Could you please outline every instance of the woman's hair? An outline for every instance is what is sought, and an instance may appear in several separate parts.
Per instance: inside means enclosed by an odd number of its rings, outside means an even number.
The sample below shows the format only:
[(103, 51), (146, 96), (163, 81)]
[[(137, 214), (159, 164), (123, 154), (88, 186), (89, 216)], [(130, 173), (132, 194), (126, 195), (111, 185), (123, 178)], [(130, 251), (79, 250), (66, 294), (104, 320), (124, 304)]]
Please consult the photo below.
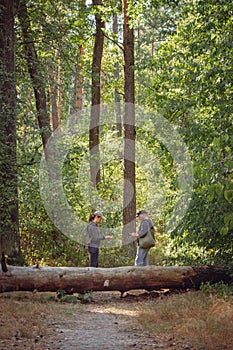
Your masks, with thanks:
[(93, 221), (96, 215), (95, 214), (91, 214), (89, 218), (89, 222)]

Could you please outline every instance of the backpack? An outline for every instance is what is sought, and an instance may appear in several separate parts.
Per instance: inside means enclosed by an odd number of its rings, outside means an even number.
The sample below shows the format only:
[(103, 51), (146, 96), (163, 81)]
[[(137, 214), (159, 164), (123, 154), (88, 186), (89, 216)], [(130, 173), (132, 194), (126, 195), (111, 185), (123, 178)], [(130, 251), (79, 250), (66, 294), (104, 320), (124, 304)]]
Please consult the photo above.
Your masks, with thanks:
[(82, 244), (85, 248), (86, 247), (90, 244), (90, 238), (88, 230), (88, 226), (83, 230), (82, 235)]

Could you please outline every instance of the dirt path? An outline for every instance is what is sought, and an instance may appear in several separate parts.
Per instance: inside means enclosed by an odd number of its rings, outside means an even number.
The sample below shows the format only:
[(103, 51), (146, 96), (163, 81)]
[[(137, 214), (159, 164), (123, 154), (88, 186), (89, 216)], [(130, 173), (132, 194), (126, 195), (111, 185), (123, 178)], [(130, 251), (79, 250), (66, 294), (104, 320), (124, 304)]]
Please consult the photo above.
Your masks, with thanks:
[(53, 335), (46, 343), (46, 348), (56, 350), (98, 349), (151, 349), (158, 348), (158, 344), (152, 338), (143, 336), (139, 331), (130, 329), (126, 319), (121, 316), (103, 312), (102, 308), (95, 308), (95, 310), (86, 310), (84, 314), (79, 312), (74, 312), (74, 318), (71, 320), (65, 320), (54, 323), (56, 336)]
[(97, 293), (93, 297), (95, 301), (88, 304), (80, 305), (74, 305), (73, 312), (69, 317), (65, 316), (62, 318), (53, 322), (49, 326), (49, 335), (43, 342), (43, 347), (37, 348), (45, 350), (84, 350), (88, 349), (105, 350), (115, 349), (120, 350), (137, 349), (135, 350), (164, 349), (191, 349), (183, 345), (176, 341), (171, 337), (160, 336), (156, 338), (147, 334), (140, 329), (138, 323), (134, 323), (134, 318), (138, 311), (139, 305), (142, 301), (136, 296), (120, 298), (119, 293), (115, 295), (112, 293), (108, 295), (101, 293)]

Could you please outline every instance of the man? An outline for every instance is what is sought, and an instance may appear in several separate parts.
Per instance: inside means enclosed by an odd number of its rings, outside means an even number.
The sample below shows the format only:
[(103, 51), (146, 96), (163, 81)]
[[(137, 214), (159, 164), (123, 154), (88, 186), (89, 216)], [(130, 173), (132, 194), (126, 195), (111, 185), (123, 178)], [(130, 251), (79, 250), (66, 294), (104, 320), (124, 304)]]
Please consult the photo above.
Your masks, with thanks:
[(143, 237), (147, 234), (149, 230), (153, 228), (153, 224), (149, 218), (146, 210), (141, 210), (137, 213), (136, 217), (141, 221), (139, 228), (138, 234), (136, 233), (131, 233), (131, 237), (134, 237), (138, 239), (138, 245), (136, 257), (135, 262), (135, 266), (147, 266), (148, 264), (148, 257), (149, 249), (151, 248), (141, 248), (139, 245), (139, 238)]

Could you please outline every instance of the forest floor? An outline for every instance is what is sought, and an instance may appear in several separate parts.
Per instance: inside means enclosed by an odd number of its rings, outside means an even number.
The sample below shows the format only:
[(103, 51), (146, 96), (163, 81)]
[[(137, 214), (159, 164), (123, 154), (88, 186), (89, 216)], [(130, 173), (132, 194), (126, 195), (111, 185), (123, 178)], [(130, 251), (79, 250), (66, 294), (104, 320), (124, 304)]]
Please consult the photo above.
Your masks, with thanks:
[(155, 349), (178, 350), (190, 349), (195, 350), (207, 349), (194, 344), (187, 338), (173, 332), (152, 333), (144, 329), (140, 322), (139, 314), (144, 307), (148, 307), (148, 303), (159, 303), (161, 299), (171, 298), (168, 296), (160, 296), (141, 291), (132, 291), (121, 297), (120, 292), (97, 292), (87, 295), (84, 300), (67, 295), (65, 301), (54, 301), (55, 296), (50, 293), (2, 293), (0, 297), (0, 350), (11, 350), (15, 349), (22, 350), (28, 349), (47, 350), (83, 350), (88, 349), (107, 350), (113, 349), (126, 350), (130, 349), (143, 350)]

